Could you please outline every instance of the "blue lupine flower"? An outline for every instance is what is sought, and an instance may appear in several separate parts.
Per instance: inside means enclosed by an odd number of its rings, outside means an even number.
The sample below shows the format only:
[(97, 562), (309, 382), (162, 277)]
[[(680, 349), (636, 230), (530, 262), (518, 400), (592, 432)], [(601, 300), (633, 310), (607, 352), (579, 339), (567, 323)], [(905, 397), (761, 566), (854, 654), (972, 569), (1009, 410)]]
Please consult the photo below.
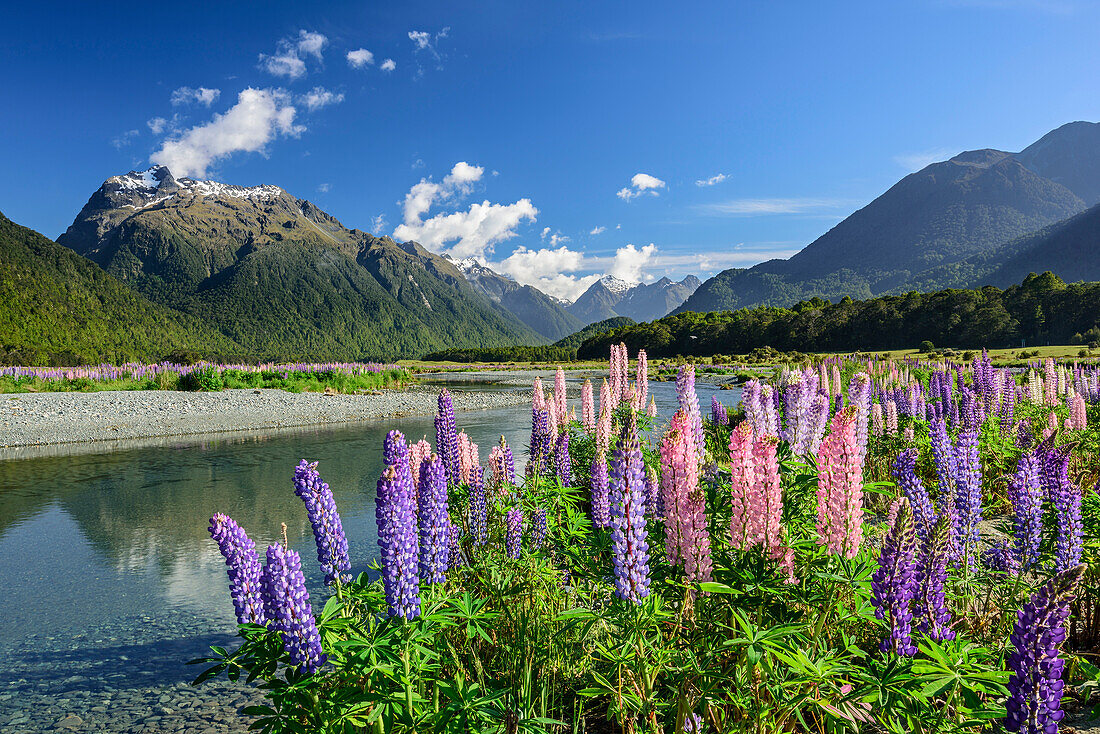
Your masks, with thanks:
[(312, 674), (326, 661), (306, 587), (299, 556), (297, 552), (276, 543), (267, 548), (267, 564), (263, 572), (263, 599), (269, 628), (279, 632), (292, 665), (302, 667), (307, 674)]
[(238, 623), (265, 624), (266, 620), (262, 595), (262, 569), (254, 542), (233, 519), (221, 513), (217, 513), (211, 518), (209, 531), (225, 560), (230, 584), (230, 591)]
[(303, 500), (314, 533), (319, 564), (325, 575), (325, 584), (332, 584), (339, 580), (342, 584), (350, 581), (350, 562), (348, 544), (332, 492), (328, 484), (321, 481), (316, 462), (310, 463), (303, 459), (295, 469), (293, 482), (295, 487), (295, 494)]

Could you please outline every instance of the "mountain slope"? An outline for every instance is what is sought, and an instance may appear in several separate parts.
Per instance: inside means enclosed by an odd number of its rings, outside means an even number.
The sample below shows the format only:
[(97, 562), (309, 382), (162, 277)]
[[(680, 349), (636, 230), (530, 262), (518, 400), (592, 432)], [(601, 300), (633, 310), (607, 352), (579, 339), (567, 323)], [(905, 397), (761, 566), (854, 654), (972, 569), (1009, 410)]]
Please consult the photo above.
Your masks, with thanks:
[(606, 274), (591, 286), (567, 309), (585, 324), (589, 324), (620, 316), (625, 316), (636, 321), (652, 320), (662, 317), (684, 302), (700, 285), (700, 280), (691, 274), (678, 283), (666, 277), (651, 284), (633, 284)]
[(471, 285), (491, 300), (504, 308), (533, 330), (550, 340), (556, 340), (573, 333), (583, 327), (582, 323), (565, 309), (563, 305), (538, 289), (528, 285), (522, 285), (470, 259), (455, 263)]
[(224, 335), (187, 316), (148, 301), (91, 262), (28, 228), (19, 226), (0, 214), (0, 349), (19, 363), (46, 364), (94, 363), (99, 361), (156, 360), (177, 349), (226, 354), (239, 353), (241, 348)]
[(999, 254), (997, 267), (979, 278), (981, 283), (1002, 287), (1019, 282), (1031, 273), (1053, 272), (1072, 282), (1085, 281), (1089, 282), (1100, 281), (1100, 203), (1075, 216), (1008, 244)]
[(919, 287), (926, 290), (966, 284), (976, 273), (970, 262), (1000, 249), (1006, 243), (1078, 213), (1100, 196), (1100, 123), (1072, 123), (1053, 131), (1018, 154), (988, 149), (966, 152), (911, 174), (787, 260), (772, 260), (747, 269), (726, 270), (704, 283), (676, 312), (733, 309), (760, 304), (785, 306), (814, 296), (833, 300), (845, 296), (862, 298)]
[(462, 345), (479, 346), (538, 341), (538, 336), (512, 315), (473, 290), (453, 264), (413, 243), (400, 244), (343, 227), (334, 217), (274, 186), (241, 187), (174, 177), (164, 166), (107, 179), (59, 240), (153, 300), (204, 319), (251, 351), (267, 356), (337, 359), (385, 359), (417, 355), (426, 350)]

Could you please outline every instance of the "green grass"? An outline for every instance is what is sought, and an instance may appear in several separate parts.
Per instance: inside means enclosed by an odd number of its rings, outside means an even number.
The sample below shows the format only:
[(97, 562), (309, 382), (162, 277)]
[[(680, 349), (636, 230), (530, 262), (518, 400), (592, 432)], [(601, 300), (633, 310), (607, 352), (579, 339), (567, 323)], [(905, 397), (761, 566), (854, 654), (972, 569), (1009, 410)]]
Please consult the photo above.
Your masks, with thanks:
[(173, 373), (162, 373), (155, 378), (138, 380), (95, 381), (87, 378), (48, 381), (35, 378), (20, 378), (0, 377), (0, 394), (43, 392), (83, 392), (141, 390), (279, 389), (294, 393), (321, 392), (329, 388), (339, 393), (350, 393), (400, 387), (412, 379), (409, 370), (399, 368), (380, 372), (349, 375), (337, 371), (310, 373), (289, 373), (279, 370), (252, 372), (230, 369), (210, 373), (200, 381), (181, 378)]

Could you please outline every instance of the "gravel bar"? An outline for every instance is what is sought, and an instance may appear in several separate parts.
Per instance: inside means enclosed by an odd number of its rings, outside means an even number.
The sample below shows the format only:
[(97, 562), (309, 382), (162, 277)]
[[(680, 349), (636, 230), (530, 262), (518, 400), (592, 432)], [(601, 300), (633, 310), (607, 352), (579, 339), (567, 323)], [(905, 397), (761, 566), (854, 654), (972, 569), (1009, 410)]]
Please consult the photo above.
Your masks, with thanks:
[[(319, 393), (291, 393), (276, 389), (237, 389), (218, 392), (126, 391), (31, 393), (0, 395), (0, 448), (245, 431), (268, 430), (319, 425), (351, 423), (413, 415), (430, 415), (435, 413), (438, 388), (414, 387), (359, 395), (327, 395)], [(455, 411), (483, 410), (518, 405), (530, 399), (524, 392), (454, 391), (453, 396)]]

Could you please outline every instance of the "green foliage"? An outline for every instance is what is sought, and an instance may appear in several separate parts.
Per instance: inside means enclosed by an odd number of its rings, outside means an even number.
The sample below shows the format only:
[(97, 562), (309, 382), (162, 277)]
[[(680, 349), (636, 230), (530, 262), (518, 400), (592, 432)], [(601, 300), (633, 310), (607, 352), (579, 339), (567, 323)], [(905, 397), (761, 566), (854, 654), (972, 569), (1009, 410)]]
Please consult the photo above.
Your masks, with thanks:
[(468, 363), (477, 362), (567, 362), (576, 360), (578, 346), (588, 339), (615, 329), (626, 327), (636, 323), (631, 319), (626, 317), (615, 317), (589, 325), (583, 329), (548, 346), (520, 346), (489, 348), (456, 348), (429, 353), (421, 358), (426, 361), (448, 361)]
[(902, 349), (925, 342), (975, 348), (1019, 345), (1021, 340), (1037, 343), (1064, 343), (1074, 334), (1100, 327), (1100, 283), (1066, 284), (1052, 274), (1030, 275), (1023, 283), (1004, 290), (988, 287), (975, 290), (946, 290), (928, 294), (914, 293), (857, 301), (846, 298), (831, 304), (821, 299), (805, 300), (788, 309), (765, 306), (752, 309), (703, 313), (688, 312), (671, 315), (657, 321), (617, 329), (586, 341), (577, 351), (580, 359), (606, 356), (610, 343), (624, 342), (632, 349), (645, 348), (651, 357), (683, 355), (746, 354), (760, 347), (807, 352)]

